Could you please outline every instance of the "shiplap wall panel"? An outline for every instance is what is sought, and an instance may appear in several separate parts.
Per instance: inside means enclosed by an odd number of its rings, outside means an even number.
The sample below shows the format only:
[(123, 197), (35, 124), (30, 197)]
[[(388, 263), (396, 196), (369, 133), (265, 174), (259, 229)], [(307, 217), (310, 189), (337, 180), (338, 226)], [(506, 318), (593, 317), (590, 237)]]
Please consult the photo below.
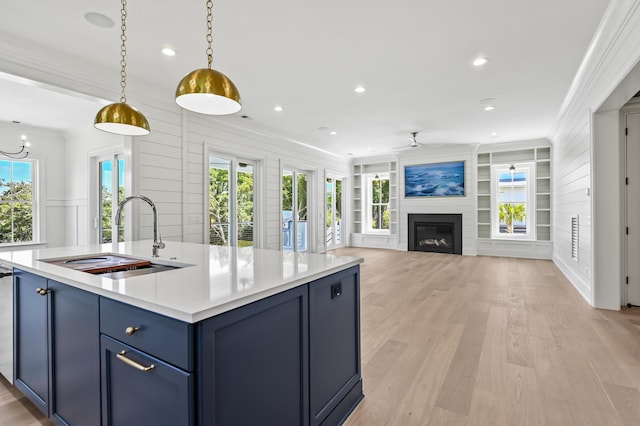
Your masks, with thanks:
[[(134, 162), (135, 171), (134, 178), (136, 191), (150, 198), (156, 206), (158, 213), (158, 227), (163, 239), (167, 241), (183, 241), (182, 222), (182, 181), (183, 177), (182, 168), (182, 126), (180, 109), (174, 105), (160, 102), (152, 105), (145, 103), (139, 106), (149, 121), (151, 129), (150, 135), (135, 137)], [(143, 203), (138, 203), (137, 208), (139, 224), (139, 235), (135, 238), (144, 239), (153, 237), (151, 209)]]
[[(597, 209), (616, 219), (622, 214), (623, 206), (609, 201), (609, 194), (597, 194), (598, 182), (602, 181), (602, 173), (617, 175), (621, 167), (618, 163), (594, 167), (599, 160), (593, 156), (592, 145), (606, 150), (608, 146), (616, 146), (620, 143), (617, 129), (604, 130), (610, 137), (594, 132), (592, 126), (615, 127), (615, 117), (606, 124), (607, 120), (592, 119), (592, 114), (604, 106), (601, 112), (616, 111), (640, 89), (637, 79), (625, 79), (630, 72), (638, 75), (637, 66), (640, 55), (640, 0), (615, 0), (610, 2), (583, 63), (564, 103), (552, 137), (555, 161), (554, 172), (558, 178), (555, 182), (553, 199), (557, 214), (553, 219), (554, 232), (557, 236), (554, 247), (554, 260), (574, 285), (590, 303), (613, 309), (619, 308), (620, 302), (615, 296), (623, 284), (618, 282), (620, 272), (610, 268), (617, 263), (618, 243), (623, 237), (617, 233), (610, 238), (603, 237), (596, 241), (591, 240), (591, 234), (611, 235), (606, 217), (590, 219)], [(570, 257), (570, 233), (566, 232), (572, 215), (580, 214), (579, 229), (579, 258), (577, 262)], [(582, 197), (572, 191), (573, 187), (562, 187), (579, 181), (591, 183), (583, 188)], [(583, 170), (576, 163), (577, 157), (588, 157), (589, 170), (584, 176), (578, 176)], [(593, 199), (585, 194), (586, 188), (594, 189)], [(602, 271), (607, 271), (608, 275), (602, 275)], [(610, 188), (611, 192), (620, 188)]]

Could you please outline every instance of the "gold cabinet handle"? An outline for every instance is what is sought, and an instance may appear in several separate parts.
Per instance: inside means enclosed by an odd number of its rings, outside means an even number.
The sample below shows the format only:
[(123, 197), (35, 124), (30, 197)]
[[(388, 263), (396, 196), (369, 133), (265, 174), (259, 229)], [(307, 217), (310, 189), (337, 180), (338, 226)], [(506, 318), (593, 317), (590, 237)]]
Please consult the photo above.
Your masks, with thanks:
[(50, 290), (39, 288), (36, 289), (37, 294), (41, 295), (42, 296), (46, 296), (49, 291)]
[(152, 370), (156, 367), (153, 363), (149, 366), (145, 366), (125, 356), (126, 352), (127, 351), (123, 350), (120, 353), (116, 354), (116, 357), (123, 362), (128, 365), (140, 371), (145, 372)]
[(140, 329), (141, 328), (137, 327), (130, 326), (125, 329), (125, 331), (126, 335), (130, 336), (136, 333), (136, 332), (140, 330)]

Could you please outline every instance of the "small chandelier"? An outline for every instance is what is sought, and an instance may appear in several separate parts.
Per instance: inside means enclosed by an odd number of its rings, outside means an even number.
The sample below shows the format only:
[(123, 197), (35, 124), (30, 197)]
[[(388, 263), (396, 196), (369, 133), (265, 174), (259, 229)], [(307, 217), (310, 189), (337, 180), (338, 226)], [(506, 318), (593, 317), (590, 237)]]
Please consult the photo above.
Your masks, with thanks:
[(208, 67), (195, 70), (186, 75), (180, 82), (176, 90), (176, 103), (183, 108), (198, 113), (212, 115), (225, 115), (238, 112), (241, 108), (241, 99), (237, 88), (229, 78), (220, 72), (212, 69), (213, 52), (212, 47), (212, 8), (213, 4), (212, 0), (208, 0), (206, 4), (207, 10), (207, 33), (206, 38), (208, 46), (206, 50), (208, 62)]
[(26, 135), (23, 134), (21, 137), (22, 144), (21, 149), (15, 152), (9, 152), (0, 150), (0, 154), (13, 159), (22, 159), (28, 157), (30, 144), (27, 140)]
[(127, 104), (125, 92), (126, 84), (126, 18), (127, 14), (126, 5), (126, 0), (121, 0), (122, 7), (121, 12), (121, 93), (120, 102), (107, 105), (98, 112), (94, 121), (94, 125), (97, 129), (112, 133), (123, 135), (139, 136), (149, 134), (150, 130), (148, 121), (143, 114), (133, 107)]

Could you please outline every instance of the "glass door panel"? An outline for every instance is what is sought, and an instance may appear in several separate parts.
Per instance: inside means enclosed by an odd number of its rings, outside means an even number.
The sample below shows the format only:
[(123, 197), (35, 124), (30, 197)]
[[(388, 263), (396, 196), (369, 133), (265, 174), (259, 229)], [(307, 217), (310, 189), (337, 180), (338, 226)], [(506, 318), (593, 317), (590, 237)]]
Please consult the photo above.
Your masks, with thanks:
[(228, 246), (230, 241), (230, 205), (229, 201), (230, 197), (230, 187), (231, 161), (216, 157), (210, 157), (209, 162), (209, 244), (216, 245)]
[(239, 163), (237, 170), (237, 238), (239, 247), (253, 246), (254, 238), (254, 170), (253, 165), (245, 163)]
[(98, 243), (109, 243), (113, 241), (113, 234), (118, 235), (117, 241), (124, 241), (124, 217), (121, 218), (121, 224), (119, 228), (113, 219), (114, 211), (120, 202), (124, 200), (124, 171), (125, 173), (124, 161), (120, 155), (116, 155), (113, 160), (99, 161), (99, 179), (98, 222)]
[(281, 190), (282, 198), (282, 250), (308, 251), (308, 205), (307, 201), (308, 185), (308, 173), (289, 170), (283, 170), (282, 177), (282, 186)]

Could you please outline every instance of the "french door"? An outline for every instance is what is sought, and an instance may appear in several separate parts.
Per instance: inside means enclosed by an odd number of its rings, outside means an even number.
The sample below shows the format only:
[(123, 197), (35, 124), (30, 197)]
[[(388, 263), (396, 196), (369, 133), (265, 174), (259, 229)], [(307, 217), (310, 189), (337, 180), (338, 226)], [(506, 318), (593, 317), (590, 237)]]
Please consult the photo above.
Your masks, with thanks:
[(282, 198), (282, 249), (294, 251), (308, 251), (309, 239), (308, 202), (307, 198), (309, 190), (309, 172), (290, 169), (283, 169), (282, 174), (282, 186), (281, 190)]
[(342, 198), (343, 180), (339, 177), (327, 177), (325, 189), (326, 213), (325, 222), (326, 248), (329, 249), (335, 248), (343, 245), (342, 212), (342, 208), (343, 202)]
[(245, 247), (254, 245), (255, 180), (254, 182), (255, 162), (217, 155), (209, 155), (209, 176), (208, 211), (209, 223), (208, 227), (209, 243), (213, 245), (234, 246)]
[(124, 200), (125, 194), (124, 187), (125, 163), (122, 154), (115, 154), (111, 156), (98, 159), (98, 200), (97, 217), (94, 223), (97, 233), (97, 239), (98, 243), (110, 243), (116, 241), (124, 241), (124, 216), (122, 219), (120, 228), (115, 224), (114, 215), (119, 203)]

